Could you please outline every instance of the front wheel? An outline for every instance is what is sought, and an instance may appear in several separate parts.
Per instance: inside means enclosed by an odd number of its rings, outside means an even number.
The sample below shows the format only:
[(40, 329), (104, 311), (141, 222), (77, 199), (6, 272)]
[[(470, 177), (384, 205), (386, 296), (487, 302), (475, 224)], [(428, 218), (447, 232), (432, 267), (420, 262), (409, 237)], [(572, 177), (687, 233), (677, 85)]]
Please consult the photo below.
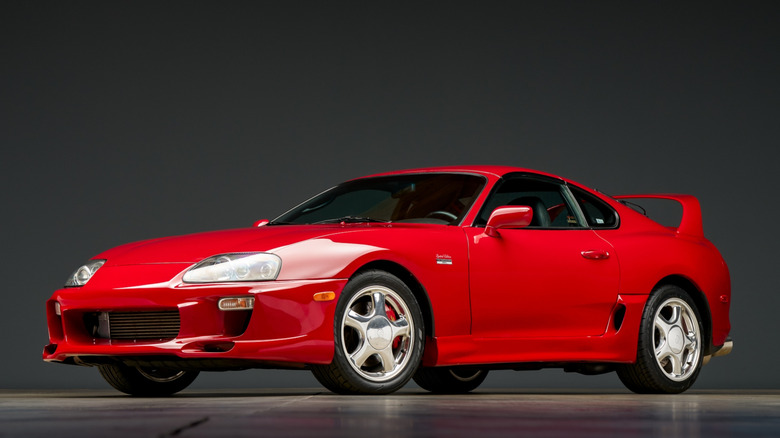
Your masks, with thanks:
[(702, 346), (704, 338), (698, 310), (688, 294), (682, 289), (673, 285), (659, 287), (649, 298), (643, 316), (639, 334), (637, 360), (635, 364), (625, 365), (618, 368), (618, 376), (627, 388), (636, 393), (680, 393), (690, 388), (698, 376), (702, 361)]
[(323, 386), (334, 392), (342, 394), (388, 394), (400, 389), (410, 380), (419, 364), (424, 344), (424, 325), (420, 309), (414, 296), (408, 286), (395, 276), (383, 271), (368, 271), (355, 276), (345, 287), (338, 302), (334, 319), (334, 331), (335, 349), (332, 364), (312, 366), (313, 374)]
[(434, 393), (449, 394), (458, 394), (470, 392), (478, 387), (485, 379), (489, 370), (471, 367), (445, 367), (441, 368), (421, 367), (414, 375), (414, 380), (418, 385), (424, 389)]
[(187, 371), (163, 368), (141, 367), (132, 367), (121, 364), (99, 366), (99, 372), (108, 383), (116, 389), (129, 395), (154, 397), (171, 395), (184, 389), (192, 383), (198, 375), (199, 371)]

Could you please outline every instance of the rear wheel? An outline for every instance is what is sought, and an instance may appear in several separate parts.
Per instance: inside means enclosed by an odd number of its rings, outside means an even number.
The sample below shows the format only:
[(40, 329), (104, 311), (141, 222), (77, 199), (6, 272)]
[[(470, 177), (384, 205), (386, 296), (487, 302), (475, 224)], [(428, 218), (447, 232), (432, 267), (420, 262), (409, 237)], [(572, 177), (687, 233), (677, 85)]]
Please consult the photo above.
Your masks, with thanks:
[(328, 365), (312, 366), (313, 374), (323, 386), (334, 392), (344, 394), (386, 394), (398, 390), (409, 381), (417, 368), (423, 351), (424, 331), (422, 315), (416, 300), (408, 286), (395, 276), (383, 271), (366, 271), (352, 279), (344, 289), (337, 305), (334, 321), (334, 331), (335, 349), (333, 362)]
[(453, 367), (437, 368), (427, 367), (418, 369), (413, 378), (416, 383), (422, 388), (435, 393), (453, 394), (466, 393), (476, 389), (485, 379), (489, 370), (471, 367)]
[(640, 330), (636, 363), (618, 367), (618, 376), (627, 388), (636, 393), (680, 393), (690, 388), (695, 381), (700, 371), (702, 360), (702, 346), (704, 338), (698, 310), (688, 294), (682, 289), (673, 285), (665, 285), (656, 290), (650, 297), (645, 308)]
[(120, 364), (99, 366), (99, 372), (106, 381), (117, 390), (135, 396), (168, 396), (183, 390), (193, 382), (198, 375), (199, 371), (185, 371), (173, 369), (144, 367), (132, 367)]

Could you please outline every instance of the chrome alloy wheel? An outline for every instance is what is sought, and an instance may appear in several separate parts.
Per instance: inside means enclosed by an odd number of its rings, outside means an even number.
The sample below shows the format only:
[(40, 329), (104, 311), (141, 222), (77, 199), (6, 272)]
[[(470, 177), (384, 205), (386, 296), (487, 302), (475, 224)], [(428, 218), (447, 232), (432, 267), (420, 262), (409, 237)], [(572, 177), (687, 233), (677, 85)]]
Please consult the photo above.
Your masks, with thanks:
[(369, 381), (380, 382), (389, 380), (405, 370), (414, 346), (414, 323), (407, 305), (398, 293), (384, 286), (374, 285), (360, 290), (349, 302), (341, 322), (341, 329), (343, 336), (342, 348), (349, 364), (358, 374)]
[(654, 327), (653, 340), (656, 362), (666, 377), (674, 381), (685, 381), (696, 369), (701, 351), (701, 340), (698, 331), (699, 323), (695, 313), (687, 303), (681, 299), (674, 297), (666, 300), (657, 310), (654, 319)]

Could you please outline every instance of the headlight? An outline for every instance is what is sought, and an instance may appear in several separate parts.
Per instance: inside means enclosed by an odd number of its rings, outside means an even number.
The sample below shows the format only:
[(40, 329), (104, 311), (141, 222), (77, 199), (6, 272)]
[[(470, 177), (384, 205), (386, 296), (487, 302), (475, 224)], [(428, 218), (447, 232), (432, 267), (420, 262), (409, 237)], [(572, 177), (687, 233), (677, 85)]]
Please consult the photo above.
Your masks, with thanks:
[(100, 267), (104, 264), (106, 260), (93, 260), (80, 267), (69, 277), (65, 283), (65, 287), (76, 287), (85, 285)]
[(278, 276), (281, 266), (281, 260), (277, 255), (266, 253), (236, 253), (232, 254), (223, 254), (207, 258), (190, 268), (183, 276), (183, 281), (189, 283), (202, 283), (248, 281), (259, 281), (274, 280)]

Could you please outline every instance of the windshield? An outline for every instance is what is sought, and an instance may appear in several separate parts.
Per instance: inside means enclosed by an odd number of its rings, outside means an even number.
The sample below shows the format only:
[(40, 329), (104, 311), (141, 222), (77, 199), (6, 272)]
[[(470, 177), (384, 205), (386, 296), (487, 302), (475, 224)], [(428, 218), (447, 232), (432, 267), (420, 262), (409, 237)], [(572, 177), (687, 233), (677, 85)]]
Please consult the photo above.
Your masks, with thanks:
[(460, 222), (472, 205), (485, 183), (485, 179), (481, 176), (465, 174), (445, 174), (427, 173), (386, 176), (353, 180), (337, 186), (305, 202), (274, 220), (269, 224), (307, 224), (353, 222), (393, 222), (447, 224), (456, 224)]

